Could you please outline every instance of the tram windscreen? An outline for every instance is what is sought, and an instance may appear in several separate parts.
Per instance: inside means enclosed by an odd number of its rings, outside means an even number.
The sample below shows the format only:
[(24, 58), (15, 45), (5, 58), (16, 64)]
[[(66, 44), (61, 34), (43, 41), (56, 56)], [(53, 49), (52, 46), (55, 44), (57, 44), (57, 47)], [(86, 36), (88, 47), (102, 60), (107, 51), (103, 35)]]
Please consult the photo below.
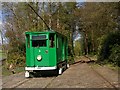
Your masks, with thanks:
[(47, 40), (32, 40), (32, 47), (46, 47), (47, 46), (46, 41)]

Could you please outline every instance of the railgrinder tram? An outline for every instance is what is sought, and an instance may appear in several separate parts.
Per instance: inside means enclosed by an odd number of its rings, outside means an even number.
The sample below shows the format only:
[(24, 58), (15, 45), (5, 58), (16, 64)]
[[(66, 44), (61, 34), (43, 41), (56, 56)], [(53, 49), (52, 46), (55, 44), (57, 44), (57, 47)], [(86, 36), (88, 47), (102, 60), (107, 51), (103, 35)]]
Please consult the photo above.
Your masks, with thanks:
[(27, 32), (25, 33), (26, 37), (26, 61), (25, 72), (26, 70), (25, 75), (25, 77), (30, 77), (30, 73), (32, 70), (32, 72), (36, 71), (40, 70), (38, 71), (45, 70), (58, 70), (58, 74), (62, 74), (62, 70), (65, 68), (69, 67), (68, 60), (67, 62), (68, 54), (68, 44), (67, 39), (66, 37), (62, 35), (57, 32), (51, 31), (47, 31), (49, 32)]

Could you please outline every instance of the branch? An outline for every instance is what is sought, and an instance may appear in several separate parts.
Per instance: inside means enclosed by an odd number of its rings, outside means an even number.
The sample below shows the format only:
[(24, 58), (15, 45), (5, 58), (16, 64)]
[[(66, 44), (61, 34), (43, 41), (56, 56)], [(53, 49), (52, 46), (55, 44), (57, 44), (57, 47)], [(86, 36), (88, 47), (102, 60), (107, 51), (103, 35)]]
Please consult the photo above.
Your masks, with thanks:
[[(15, 13), (14, 9), (10, 7), (10, 6), (6, 4), (6, 5), (12, 12), (15, 17), (15, 18), (18, 22), (20, 18), (18, 20), (18, 17)], [(20, 30), (20, 26), (18, 25), (17, 26)], [(19, 24), (19, 22), (16, 23)]]
[(17, 20), (18, 20), (18, 18), (13, 9), (6, 4), (6, 6), (10, 9)]
[(43, 19), (34, 9), (28, 2), (27, 4), (34, 12), (34, 14), (35, 12), (37, 16), (41, 18), (40, 19), (44, 22), (48, 29), (49, 30), (51, 30), (48, 26), (47, 24)]

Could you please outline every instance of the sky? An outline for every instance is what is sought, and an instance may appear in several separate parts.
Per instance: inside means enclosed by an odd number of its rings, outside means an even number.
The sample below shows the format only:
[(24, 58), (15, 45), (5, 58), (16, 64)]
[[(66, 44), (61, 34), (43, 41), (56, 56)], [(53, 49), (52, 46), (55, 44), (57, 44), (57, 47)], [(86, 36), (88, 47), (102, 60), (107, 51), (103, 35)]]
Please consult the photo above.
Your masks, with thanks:
[(0, 26), (2, 23), (2, 11), (0, 9)]
[(2, 6), (0, 1), (0, 24), (2, 24)]
[[(2, 12), (0, 10), (0, 30), (2, 27), (1, 28), (2, 23)], [(0, 34), (0, 45), (2, 41), (1, 38), (1, 32)]]
[[(1, 12), (2, 8), (1, 3), (0, 1), (0, 30), (2, 30), (2, 10)], [(2, 44), (1, 33), (0, 34), (0, 44)]]

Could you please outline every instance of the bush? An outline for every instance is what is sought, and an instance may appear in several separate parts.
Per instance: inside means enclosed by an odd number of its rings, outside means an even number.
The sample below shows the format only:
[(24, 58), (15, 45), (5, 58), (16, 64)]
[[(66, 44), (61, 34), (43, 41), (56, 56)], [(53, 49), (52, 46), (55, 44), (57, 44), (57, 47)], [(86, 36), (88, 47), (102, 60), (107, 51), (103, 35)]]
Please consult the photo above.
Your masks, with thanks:
[(107, 63), (113, 63), (114, 65), (118, 65), (119, 66), (117, 63), (119, 59), (120, 61), (120, 31), (116, 31), (116, 32), (108, 34), (107, 36), (103, 38), (99, 49), (98, 56), (98, 62)]
[(109, 61), (115, 65), (118, 65), (120, 68), (120, 61), (119, 63), (120, 57), (120, 45), (117, 44), (113, 45), (113, 46), (111, 50), (110, 49), (111, 53), (109, 57)]
[(75, 56), (79, 56), (82, 55), (82, 51), (81, 44), (79, 40), (77, 40), (76, 42), (75, 40), (75, 45), (74, 50)]
[(68, 56), (68, 62), (69, 64), (73, 64), (75, 61), (74, 62), (74, 57), (70, 56)]
[(7, 61), (8, 64), (12, 64), (16, 67), (17, 66), (24, 66), (25, 64), (25, 56), (16, 52), (12, 53), (12, 52), (8, 54)]

